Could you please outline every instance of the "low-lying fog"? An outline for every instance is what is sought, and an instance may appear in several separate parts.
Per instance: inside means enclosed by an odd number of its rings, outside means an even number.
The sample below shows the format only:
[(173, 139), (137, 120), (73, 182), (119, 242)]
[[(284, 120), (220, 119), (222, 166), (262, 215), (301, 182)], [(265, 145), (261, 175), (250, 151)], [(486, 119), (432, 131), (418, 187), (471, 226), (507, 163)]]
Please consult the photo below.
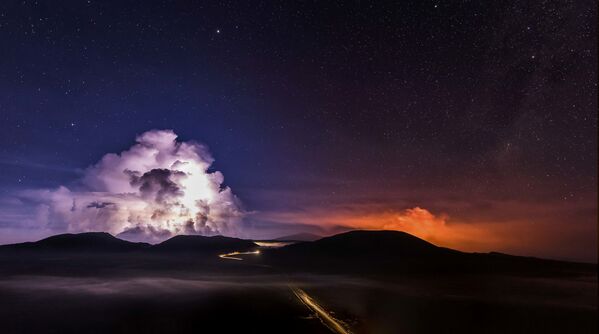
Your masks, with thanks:
[(212, 274), (182, 271), (139, 275), (91, 276), (81, 277), (37, 275), (4, 276), (0, 278), (0, 320), (4, 325), (3, 333), (46, 332), (51, 328), (57, 333), (141, 332), (145, 333), (215, 331), (225, 332), (302, 333), (332, 333), (315, 311), (298, 300), (291, 289), (300, 288), (352, 333), (379, 333), (486, 332), (579, 333), (592, 333), (596, 328), (596, 285), (593, 279), (554, 279), (495, 277), (456, 277), (437, 280), (431, 277), (406, 277), (393, 279), (311, 274), (288, 275), (282, 274)]

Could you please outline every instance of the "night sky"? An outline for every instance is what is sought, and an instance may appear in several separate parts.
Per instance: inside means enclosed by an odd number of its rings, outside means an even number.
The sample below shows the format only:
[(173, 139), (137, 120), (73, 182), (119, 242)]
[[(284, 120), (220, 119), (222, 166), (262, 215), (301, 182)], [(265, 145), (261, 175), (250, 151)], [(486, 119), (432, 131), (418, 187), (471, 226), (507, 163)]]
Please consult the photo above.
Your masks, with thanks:
[[(2, 1), (0, 11), (0, 243), (33, 240), (53, 233), (91, 229), (67, 227), (37, 216), (45, 198), (61, 187), (84, 192), (86, 171), (106, 154), (123, 152), (135, 144), (135, 138), (149, 130), (172, 129), (180, 141), (205, 143), (215, 160), (208, 172), (219, 171), (244, 210), (237, 235), (264, 239), (303, 231), (325, 235), (353, 228), (402, 229), (438, 244), (470, 251), (503, 251), (517, 254), (589, 261), (597, 261), (597, 5), (595, 1), (402, 1), (397, 3), (337, 2), (292, 2), (102, 1)], [(30, 193), (46, 194), (32, 199)]]

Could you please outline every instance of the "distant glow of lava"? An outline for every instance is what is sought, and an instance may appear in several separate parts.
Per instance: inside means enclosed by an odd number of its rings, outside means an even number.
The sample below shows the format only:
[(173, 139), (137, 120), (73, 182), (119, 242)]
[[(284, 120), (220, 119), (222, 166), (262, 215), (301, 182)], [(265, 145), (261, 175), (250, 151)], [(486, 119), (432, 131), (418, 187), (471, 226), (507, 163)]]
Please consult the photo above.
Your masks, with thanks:
[[(489, 250), (496, 250), (499, 246), (509, 244), (509, 233), (503, 230), (515, 227), (511, 224), (462, 224), (458, 223), (448, 224), (449, 217), (444, 214), (435, 214), (423, 207), (414, 207), (402, 210), (367, 210), (363, 212), (335, 210), (317, 210), (305, 212), (280, 214), (268, 216), (267, 219), (297, 223), (308, 225), (313, 224), (325, 229), (330, 228), (375, 230), (392, 230), (403, 231), (411, 234), (440, 246), (450, 247), (462, 250), (480, 251)], [(521, 222), (516, 226), (522, 226)], [(328, 232), (333, 235), (336, 232)]]

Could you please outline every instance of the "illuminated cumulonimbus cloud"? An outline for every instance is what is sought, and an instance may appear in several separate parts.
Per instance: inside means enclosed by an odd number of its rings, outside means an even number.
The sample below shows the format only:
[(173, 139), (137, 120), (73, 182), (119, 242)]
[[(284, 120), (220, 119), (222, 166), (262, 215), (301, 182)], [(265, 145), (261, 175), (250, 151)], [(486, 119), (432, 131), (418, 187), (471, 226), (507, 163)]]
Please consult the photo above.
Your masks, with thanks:
[(213, 160), (206, 146), (195, 142), (178, 142), (176, 133), (169, 130), (154, 130), (143, 133), (136, 138), (137, 143), (127, 150), (119, 154), (107, 154), (96, 164), (86, 170), (82, 182), (86, 190), (72, 190), (62, 186), (55, 190), (29, 192), (29, 196), (40, 200), (45, 222), (50, 228), (71, 231), (106, 231), (129, 240), (159, 241), (177, 234), (195, 234), (210, 235), (217, 234), (236, 235), (244, 213), (238, 200), (229, 187), (223, 187), (223, 176), (219, 171), (208, 172)]

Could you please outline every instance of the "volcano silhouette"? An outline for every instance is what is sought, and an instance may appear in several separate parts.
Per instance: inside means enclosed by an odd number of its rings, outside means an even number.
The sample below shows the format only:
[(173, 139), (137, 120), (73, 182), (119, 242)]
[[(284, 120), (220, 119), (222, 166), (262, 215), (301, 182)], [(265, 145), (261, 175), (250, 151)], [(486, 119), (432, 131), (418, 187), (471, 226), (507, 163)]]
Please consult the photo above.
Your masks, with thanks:
[(239, 251), (247, 251), (258, 247), (253, 241), (222, 236), (210, 236), (212, 237), (196, 235), (177, 235), (159, 244), (152, 246), (151, 250), (158, 252), (196, 252), (213, 253)]
[(440, 247), (407, 233), (398, 231), (372, 231), (356, 230), (327, 237), (311, 242), (303, 242), (276, 249), (268, 250), (263, 253), (263, 259), (273, 265), (294, 271), (339, 272), (389, 275), (411, 273), (453, 273), (457, 274), (468, 273), (509, 273), (527, 275), (533, 274), (556, 275), (570, 275), (593, 270), (593, 265), (510, 255), (498, 253), (467, 253), (447, 248)]
[(130, 242), (117, 238), (106, 232), (84, 232), (86, 233), (70, 234), (71, 233), (55, 235), (35, 242), (29, 242), (0, 246), (0, 250), (27, 251), (51, 251), (74, 252), (123, 252), (141, 250), (149, 247), (150, 245), (146, 243), (138, 243)]

